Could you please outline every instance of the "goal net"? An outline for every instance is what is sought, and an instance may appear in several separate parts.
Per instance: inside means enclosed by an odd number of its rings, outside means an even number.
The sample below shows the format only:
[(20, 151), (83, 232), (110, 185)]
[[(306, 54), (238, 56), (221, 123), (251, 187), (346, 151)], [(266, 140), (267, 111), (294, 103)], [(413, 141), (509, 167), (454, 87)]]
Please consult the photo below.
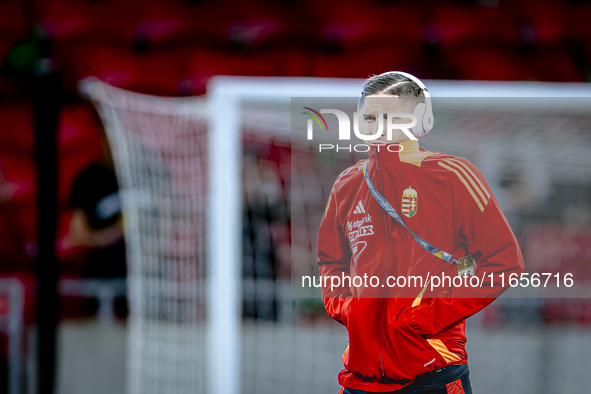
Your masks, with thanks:
[[(207, 98), (158, 98), (123, 91), (96, 81), (84, 82), (83, 89), (99, 108), (112, 148), (122, 193), (129, 268), (128, 393), (145, 393), (333, 393), (339, 389), (337, 374), (342, 367), (341, 356), (347, 345), (347, 331), (325, 315), (318, 289), (298, 290), (302, 275), (317, 275), (315, 247), (318, 226), (335, 177), (365, 155), (347, 150), (322, 152), (305, 137), (305, 119), (302, 124), (302, 135), (294, 136), (294, 103), (330, 96), (353, 111), (364, 81), (323, 79), (215, 77), (209, 82)], [(591, 260), (590, 256), (564, 256), (565, 250), (591, 242), (585, 229), (591, 219), (588, 198), (591, 187), (591, 161), (588, 155), (591, 118), (587, 110), (591, 93), (586, 86), (525, 83), (431, 82), (427, 83), (433, 96), (445, 98), (434, 102), (436, 127), (421, 143), (425, 148), (466, 157), (482, 170), (502, 205), (529, 262), (548, 270), (556, 259), (578, 267)], [(586, 358), (584, 351), (577, 351), (576, 342), (590, 339), (588, 331), (552, 333), (544, 329), (547, 317), (563, 323), (590, 321), (584, 306), (570, 307), (571, 317), (554, 313), (560, 300), (501, 300), (469, 320), (470, 351), (473, 386), (483, 393), (518, 391), (531, 394), (558, 383), (541, 380), (539, 371), (560, 370), (561, 377), (575, 376)], [(566, 360), (559, 347), (547, 348), (548, 336), (560, 335), (561, 344), (573, 348)], [(529, 332), (494, 330), (494, 326), (531, 325)], [(520, 355), (510, 366), (504, 361), (507, 352)], [(526, 97), (578, 97), (558, 100), (530, 99)], [(591, 274), (589, 270), (577, 273), (582, 280)], [(548, 357), (534, 357), (541, 351), (547, 352)], [(551, 239), (559, 241), (544, 249)], [(565, 378), (561, 385), (577, 380)], [(337, 134), (324, 136), (334, 141)], [(499, 97), (484, 101), (483, 96)]]
[(190, 393), (205, 392), (205, 361), (206, 309), (205, 305), (206, 237), (207, 131), (203, 100), (191, 99), (156, 98), (117, 89), (96, 80), (89, 80), (82, 83), (82, 89), (94, 102), (100, 113), (114, 157), (122, 202), (128, 262), (128, 300), (130, 313), (128, 323), (128, 393)]

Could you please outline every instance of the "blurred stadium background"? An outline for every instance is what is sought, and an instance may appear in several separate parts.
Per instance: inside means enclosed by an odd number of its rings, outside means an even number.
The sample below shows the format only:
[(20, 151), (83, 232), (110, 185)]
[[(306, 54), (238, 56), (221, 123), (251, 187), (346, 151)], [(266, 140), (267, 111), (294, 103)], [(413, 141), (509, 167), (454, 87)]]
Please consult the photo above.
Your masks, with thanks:
[[(92, 76), (116, 87), (156, 96), (193, 96), (199, 117), (194, 125), (133, 113), (135, 129), (146, 132), (145, 124), (195, 132), (184, 160), (166, 152), (167, 134), (144, 135), (150, 148), (134, 149), (139, 182), (166, 179), (163, 169), (180, 168), (196, 180), (205, 169), (190, 166), (205, 156), (207, 83), (214, 75), (355, 78), (401, 69), (427, 80), (516, 81), (561, 82), (548, 90), (591, 79), (591, 3), (587, 1), (482, 0), (407, 2), (382, 0), (366, 1), (255, 0), (249, 2), (202, 0), (0, 0), (0, 393), (125, 393), (131, 376), (126, 359), (130, 347), (128, 295), (124, 271), (114, 263), (96, 269), (92, 248), (75, 243), (73, 193), (78, 176), (91, 164), (101, 163), (108, 151), (93, 105), (79, 94), (78, 82)], [(327, 318), (320, 300), (290, 298), (291, 253), (294, 246), (313, 259), (315, 227), (329, 192), (322, 185), (357, 158), (346, 154), (315, 161), (308, 146), (292, 146), (288, 126), (270, 115), (274, 102), (253, 102), (242, 115), (242, 317), (241, 385), (243, 393), (298, 392), (328, 393), (338, 391), (336, 377), (347, 338), (344, 328)], [(577, 267), (581, 280), (591, 280), (591, 155), (590, 113), (583, 108), (565, 114), (547, 107), (461, 115), (451, 110), (445, 113), (423, 146), (467, 157), (480, 167), (494, 189), (523, 248), (527, 265)], [(501, 300), (469, 320), (469, 351), (474, 391), (480, 393), (580, 393), (589, 391), (588, 352), (591, 347), (591, 303), (587, 300), (528, 300)], [(201, 226), (192, 237), (204, 242), (204, 183), (193, 189), (174, 189), (195, 199), (191, 217)], [(290, 198), (295, 190), (305, 190), (314, 200), (293, 218)], [(194, 283), (204, 276), (203, 252), (199, 245), (192, 248)], [(157, 239), (162, 214), (148, 211), (140, 221)], [(206, 358), (194, 361), (196, 392), (203, 392)], [(292, 220), (302, 222), (311, 230), (300, 239), (292, 238)], [(193, 295), (196, 322), (203, 318), (202, 288)], [(122, 147), (112, 143), (116, 137), (108, 132), (119, 176)], [(149, 193), (167, 189), (166, 183), (151, 184)], [(181, 237), (172, 243), (179, 251), (190, 237)], [(516, 137), (510, 150), (502, 149), (510, 135)], [(144, 163), (157, 157), (170, 166)], [(152, 371), (169, 366), (165, 356), (160, 366), (151, 366)], [(202, 331), (194, 333), (204, 347)], [(157, 386), (150, 392), (167, 392)], [(176, 387), (168, 392), (186, 392)], [(481, 127), (483, 117), (491, 121)]]

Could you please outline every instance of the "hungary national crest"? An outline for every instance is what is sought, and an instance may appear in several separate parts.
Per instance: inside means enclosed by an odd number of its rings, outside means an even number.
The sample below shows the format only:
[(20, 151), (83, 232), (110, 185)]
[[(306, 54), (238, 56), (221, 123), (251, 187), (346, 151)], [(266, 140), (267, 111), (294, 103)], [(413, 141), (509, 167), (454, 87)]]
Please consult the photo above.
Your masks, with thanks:
[(402, 200), (402, 213), (409, 218), (414, 216), (417, 212), (418, 208), (418, 195), (416, 191), (409, 186), (409, 188), (404, 190)]

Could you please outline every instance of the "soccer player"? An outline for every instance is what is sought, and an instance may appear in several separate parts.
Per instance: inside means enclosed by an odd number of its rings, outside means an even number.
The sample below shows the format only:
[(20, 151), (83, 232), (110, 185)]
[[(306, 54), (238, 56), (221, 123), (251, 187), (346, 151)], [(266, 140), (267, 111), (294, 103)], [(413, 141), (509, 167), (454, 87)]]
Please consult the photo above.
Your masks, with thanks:
[[(360, 102), (360, 116), (363, 120), (362, 133), (368, 136), (369, 158), (347, 169), (338, 176), (332, 189), (319, 230), (317, 245), (318, 262), (321, 277), (355, 278), (376, 277), (371, 284), (344, 280), (334, 287), (329, 279), (322, 288), (326, 313), (348, 329), (349, 344), (342, 358), (345, 367), (338, 376), (342, 394), (356, 394), (377, 392), (414, 393), (471, 393), (466, 348), (465, 319), (487, 306), (508, 287), (506, 277), (524, 272), (523, 258), (517, 241), (498, 203), (484, 177), (472, 163), (463, 158), (420, 148), (417, 139), (431, 130), (434, 122), (429, 94), (422, 82), (409, 74), (393, 72), (371, 77), (366, 81)], [(395, 129), (387, 136), (388, 123), (410, 124), (410, 113), (416, 117), (417, 124), (409, 130)], [(482, 280), (483, 286), (477, 287), (450, 281), (457, 276)], [(436, 275), (449, 277), (449, 282), (441, 282)]]

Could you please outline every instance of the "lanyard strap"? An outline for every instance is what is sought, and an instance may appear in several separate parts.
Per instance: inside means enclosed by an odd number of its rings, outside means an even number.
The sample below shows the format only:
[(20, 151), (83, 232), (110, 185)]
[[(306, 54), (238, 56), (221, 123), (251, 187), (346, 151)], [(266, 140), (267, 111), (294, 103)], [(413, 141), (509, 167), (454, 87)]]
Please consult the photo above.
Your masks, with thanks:
[(367, 161), (362, 165), (362, 169), (366, 183), (371, 193), (380, 206), (393, 218), (405, 228), (406, 228), (420, 246), (433, 255), (449, 263), (457, 263), (457, 261), (452, 259), (452, 255), (435, 247), (423, 239), (408, 228), (396, 211), (386, 199), (377, 191), (372, 182), (367, 171)]

